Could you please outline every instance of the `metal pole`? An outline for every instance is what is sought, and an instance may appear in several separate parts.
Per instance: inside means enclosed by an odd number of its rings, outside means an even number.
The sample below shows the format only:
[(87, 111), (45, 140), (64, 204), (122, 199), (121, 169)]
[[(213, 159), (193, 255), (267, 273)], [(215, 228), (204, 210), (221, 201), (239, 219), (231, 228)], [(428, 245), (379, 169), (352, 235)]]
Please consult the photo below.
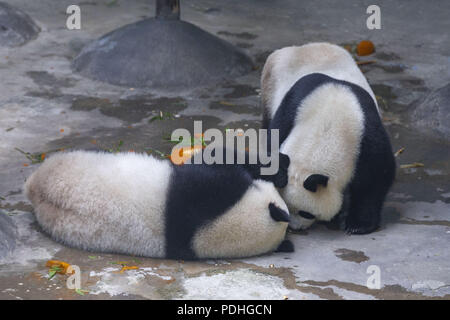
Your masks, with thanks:
[(160, 19), (179, 20), (180, 18), (180, 5), (179, 0), (156, 0), (156, 19)]

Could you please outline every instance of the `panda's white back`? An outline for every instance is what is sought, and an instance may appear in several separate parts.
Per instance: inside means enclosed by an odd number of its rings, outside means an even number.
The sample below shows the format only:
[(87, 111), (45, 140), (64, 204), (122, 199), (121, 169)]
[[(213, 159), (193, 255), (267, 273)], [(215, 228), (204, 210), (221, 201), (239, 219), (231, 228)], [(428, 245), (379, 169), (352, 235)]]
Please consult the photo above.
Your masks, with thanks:
[(261, 86), (263, 107), (271, 118), (275, 113), (285, 95), (298, 79), (306, 75), (313, 73), (321, 73), (340, 80), (344, 80), (358, 85), (367, 91), (372, 97), (376, 103), (375, 96), (366, 79), (347, 50), (335, 45), (328, 43), (312, 43), (301, 46), (295, 46), (287, 47), (274, 51), (268, 58), (264, 66), (262, 74)]
[(165, 253), (164, 218), (165, 202), (171, 170), (168, 162), (159, 161), (149, 156), (132, 153), (120, 154), (111, 154), (78, 151), (68, 153), (56, 154), (45, 161), (42, 165), (27, 181), (25, 188), (28, 197), (34, 205), (36, 217), (42, 227), (56, 239), (75, 247), (106, 252), (114, 252), (159, 257), (163, 257)]

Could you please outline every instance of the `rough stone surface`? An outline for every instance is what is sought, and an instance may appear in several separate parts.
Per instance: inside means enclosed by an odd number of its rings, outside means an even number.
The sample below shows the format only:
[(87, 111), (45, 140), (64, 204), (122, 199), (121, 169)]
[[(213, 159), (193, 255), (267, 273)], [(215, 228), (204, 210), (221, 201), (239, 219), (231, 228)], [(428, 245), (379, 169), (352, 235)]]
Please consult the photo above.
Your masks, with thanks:
[[(366, 23), (368, 1), (300, 1), (296, 0), (262, 1), (239, 0), (234, 1), (198, 0), (182, 1), (182, 18), (239, 46), (254, 60), (257, 68), (245, 75), (187, 93), (175, 90), (169, 94), (146, 88), (116, 86), (92, 80), (72, 71), (70, 63), (84, 45), (119, 27), (141, 20), (143, 15), (154, 16), (153, 2), (137, 0), (117, 1), (113, 6), (104, 1), (83, 1), (82, 6), (82, 31), (65, 30), (65, 10), (73, 0), (28, 0), (7, 0), (33, 17), (47, 28), (36, 40), (18, 48), (0, 47), (0, 209), (7, 212), (17, 227), (16, 249), (0, 262), (0, 299), (149, 299), (216, 298), (341, 299), (450, 299), (450, 180), (449, 141), (422, 133), (410, 120), (416, 104), (431, 92), (450, 82), (449, 1), (436, 1), (436, 5), (425, 5), (419, 0), (405, 2), (382, 0), (377, 1), (382, 13), (382, 30), (367, 30)], [(384, 123), (391, 138), (393, 150), (404, 150), (396, 158), (398, 166), (396, 179), (383, 210), (381, 229), (369, 235), (349, 236), (331, 224), (317, 224), (307, 231), (287, 234), (295, 245), (295, 253), (277, 253), (248, 259), (192, 262), (156, 259), (82, 251), (54, 242), (38, 226), (32, 214), (33, 209), (22, 193), (24, 180), (37, 168), (43, 152), (48, 157), (62, 149), (101, 149), (145, 151), (169, 153), (173, 145), (166, 138), (177, 128), (193, 129), (193, 120), (203, 120), (203, 128), (259, 128), (261, 119), (258, 93), (261, 68), (268, 54), (280, 47), (314, 41), (324, 41), (354, 45), (365, 38), (374, 41), (376, 54), (363, 58), (377, 62), (360, 66), (379, 99)], [(66, 288), (67, 276), (57, 275), (49, 280), (45, 262), (50, 259), (62, 260), (79, 266), (82, 272), (82, 288), (90, 292), (82, 296)], [(380, 267), (380, 289), (367, 288), (368, 268), (373, 265)], [(402, 169), (399, 165), (423, 162), (424, 167)], [(140, 268), (120, 273), (123, 264)], [(161, 120), (154, 120), (161, 112), (168, 116)], [(28, 158), (16, 148), (29, 153)]]
[(28, 15), (22, 11), (15, 8), (5, 3), (0, 2), (0, 46), (14, 47), (22, 45), (36, 37), (40, 30), (40, 29)]
[(0, 211), (0, 259), (4, 258), (10, 252), (15, 249), (17, 233), (16, 227), (13, 222), (11, 218), (6, 214)]
[(90, 78), (118, 85), (170, 90), (185, 90), (212, 84), (228, 78), (239, 76), (250, 71), (252, 67), (251, 59), (240, 50), (229, 43), (189, 23), (182, 21), (150, 18), (118, 29), (104, 36), (87, 46), (74, 61), (73, 65), (75, 70)]
[(450, 140), (450, 82), (449, 84), (430, 93), (426, 98), (419, 102), (412, 116), (413, 123), (425, 132), (436, 134)]

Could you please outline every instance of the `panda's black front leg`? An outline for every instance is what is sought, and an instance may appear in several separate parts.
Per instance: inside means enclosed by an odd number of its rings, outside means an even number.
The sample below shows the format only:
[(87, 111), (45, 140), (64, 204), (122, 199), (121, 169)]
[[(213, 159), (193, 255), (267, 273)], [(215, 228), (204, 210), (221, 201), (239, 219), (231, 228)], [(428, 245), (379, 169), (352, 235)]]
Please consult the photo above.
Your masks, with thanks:
[(381, 218), (381, 210), (385, 195), (385, 192), (377, 192), (377, 190), (365, 190), (367, 192), (355, 191), (350, 194), (350, 200), (347, 217), (345, 223), (345, 229), (348, 234), (368, 234), (378, 229)]

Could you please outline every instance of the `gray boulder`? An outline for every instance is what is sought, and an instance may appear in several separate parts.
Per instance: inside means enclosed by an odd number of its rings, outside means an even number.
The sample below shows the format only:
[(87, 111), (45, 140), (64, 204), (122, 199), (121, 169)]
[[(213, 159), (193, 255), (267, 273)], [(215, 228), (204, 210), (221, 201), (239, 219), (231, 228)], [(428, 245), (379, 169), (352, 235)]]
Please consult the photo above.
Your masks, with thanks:
[(412, 114), (412, 124), (425, 133), (432, 134), (450, 140), (450, 83), (443, 87), (433, 91), (423, 99), (417, 103), (416, 107)]
[(73, 68), (86, 77), (118, 85), (133, 87), (146, 87), (170, 91), (181, 89), (191, 89), (202, 86), (214, 84), (226, 78), (235, 77), (249, 72), (253, 66), (251, 59), (239, 49), (227, 42), (205, 31), (190, 23), (174, 19), (149, 18), (120, 28), (98, 39), (83, 49), (73, 62)]
[(0, 1), (0, 46), (13, 47), (19, 46), (24, 44), (30, 40), (35, 38), (39, 32), (41, 30), (27, 14)]

